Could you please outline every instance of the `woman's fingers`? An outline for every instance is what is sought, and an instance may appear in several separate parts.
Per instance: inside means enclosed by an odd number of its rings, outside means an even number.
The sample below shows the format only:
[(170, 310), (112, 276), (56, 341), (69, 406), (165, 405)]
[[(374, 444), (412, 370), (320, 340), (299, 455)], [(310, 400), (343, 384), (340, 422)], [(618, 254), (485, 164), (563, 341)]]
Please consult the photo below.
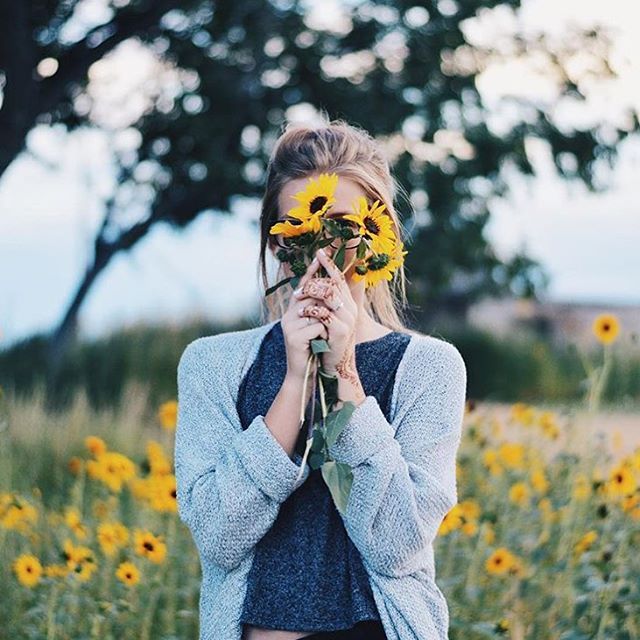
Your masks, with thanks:
[(320, 264), (317, 258), (313, 258), (315, 259), (311, 262), (306, 271), (301, 278), (298, 284), (298, 288), (295, 290), (301, 290), (308, 280), (316, 273), (320, 266)]
[(344, 275), (328, 254), (324, 253), (322, 249), (319, 249), (316, 254), (320, 264), (324, 267), (331, 279), (341, 288), (344, 286), (348, 286)]

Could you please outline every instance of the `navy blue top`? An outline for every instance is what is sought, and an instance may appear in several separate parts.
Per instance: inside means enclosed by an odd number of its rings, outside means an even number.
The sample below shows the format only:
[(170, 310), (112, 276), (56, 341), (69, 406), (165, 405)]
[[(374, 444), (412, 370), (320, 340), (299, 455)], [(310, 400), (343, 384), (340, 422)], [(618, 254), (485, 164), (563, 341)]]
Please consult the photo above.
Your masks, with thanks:
[[(272, 527), (257, 543), (253, 562), (248, 574), (246, 595), (240, 622), (278, 630), (328, 631), (355, 629), (367, 625), (366, 620), (378, 620), (379, 631), (383, 631), (366, 570), (363, 565), (360, 554), (348, 535), (320, 469), (311, 470), (306, 481), (283, 502)], [(281, 324), (278, 320), (264, 337), (256, 359), (241, 382), (237, 402), (237, 406), (243, 429), (247, 428), (256, 415), (266, 415), (283, 382), (286, 372), (286, 349)], [(394, 331), (379, 338), (355, 344), (356, 367), (366, 395), (375, 396), (386, 418), (390, 421), (390, 405), (397, 366), (410, 339), (409, 334)], [(304, 455), (307, 419), (296, 444), (296, 451)], [(317, 384), (315, 399), (319, 401), (319, 389)]]

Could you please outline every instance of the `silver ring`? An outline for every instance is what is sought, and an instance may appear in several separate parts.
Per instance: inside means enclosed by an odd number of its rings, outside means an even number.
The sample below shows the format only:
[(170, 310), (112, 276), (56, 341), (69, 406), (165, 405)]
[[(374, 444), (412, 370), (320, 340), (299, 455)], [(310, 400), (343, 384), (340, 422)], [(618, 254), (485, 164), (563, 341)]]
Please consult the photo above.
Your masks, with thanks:
[(334, 312), (341, 308), (344, 304), (344, 302), (345, 301), (341, 300), (339, 305), (332, 309)]

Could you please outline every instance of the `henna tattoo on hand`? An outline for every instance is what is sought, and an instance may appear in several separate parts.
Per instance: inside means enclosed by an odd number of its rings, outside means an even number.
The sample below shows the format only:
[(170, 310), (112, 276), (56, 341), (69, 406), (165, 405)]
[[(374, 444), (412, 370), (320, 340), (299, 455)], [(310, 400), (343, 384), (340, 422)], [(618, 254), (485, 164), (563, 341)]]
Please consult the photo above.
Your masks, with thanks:
[(336, 371), (340, 377), (346, 380), (356, 388), (357, 394), (359, 401), (363, 400), (365, 397), (357, 372), (355, 361), (354, 347), (355, 341), (355, 328), (351, 335), (344, 353), (341, 359), (336, 366)]

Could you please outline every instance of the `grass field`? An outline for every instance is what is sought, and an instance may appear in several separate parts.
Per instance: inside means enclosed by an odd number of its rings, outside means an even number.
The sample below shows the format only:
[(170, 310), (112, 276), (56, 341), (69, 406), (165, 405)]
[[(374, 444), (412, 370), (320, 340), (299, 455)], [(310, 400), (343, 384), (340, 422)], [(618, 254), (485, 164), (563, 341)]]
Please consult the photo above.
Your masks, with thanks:
[[(601, 410), (594, 399), (583, 407), (537, 407), (525, 404), (468, 403), (457, 467), (459, 503), (446, 515), (434, 544), (438, 584), (450, 602), (451, 640), (501, 637), (540, 640), (619, 640), (640, 638), (640, 560), (635, 551), (640, 541), (640, 412)], [(188, 530), (178, 518), (172, 460), (177, 404), (173, 400), (150, 410), (144, 393), (131, 385), (118, 408), (94, 412), (81, 394), (64, 414), (48, 413), (41, 395), (21, 400), (4, 396), (0, 416), (0, 579), (5, 586), (0, 603), (0, 638), (196, 639), (198, 635), (199, 560)]]

